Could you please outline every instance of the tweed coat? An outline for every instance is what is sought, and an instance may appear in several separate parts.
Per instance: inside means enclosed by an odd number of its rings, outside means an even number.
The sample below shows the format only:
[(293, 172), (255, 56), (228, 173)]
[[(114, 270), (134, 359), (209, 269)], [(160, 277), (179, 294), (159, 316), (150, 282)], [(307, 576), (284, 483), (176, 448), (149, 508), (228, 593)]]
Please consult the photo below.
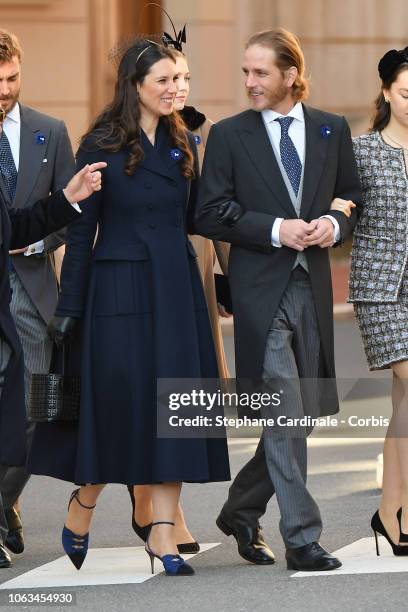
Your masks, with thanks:
[(396, 302), (406, 266), (408, 254), (408, 180), (403, 150), (391, 146), (385, 142), (378, 131), (352, 139), (362, 187), (362, 201), (361, 212), (354, 232), (349, 287), (349, 302)]

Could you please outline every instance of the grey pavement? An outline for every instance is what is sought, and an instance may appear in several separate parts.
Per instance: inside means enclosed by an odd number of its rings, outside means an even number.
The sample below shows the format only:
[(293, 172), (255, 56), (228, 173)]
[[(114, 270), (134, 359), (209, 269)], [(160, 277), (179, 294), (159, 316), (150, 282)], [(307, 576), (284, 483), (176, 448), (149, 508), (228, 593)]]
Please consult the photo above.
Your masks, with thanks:
[[(238, 556), (234, 539), (225, 537), (216, 527), (214, 521), (226, 495), (228, 483), (216, 483), (207, 485), (185, 485), (183, 491), (183, 505), (191, 531), (201, 542), (221, 542), (220, 546), (193, 558), (192, 563), (196, 571), (196, 576), (173, 578), (160, 575), (144, 583), (134, 584), (61, 588), (54, 590), (74, 592), (77, 598), (75, 609), (98, 612), (127, 610), (168, 612), (289, 611), (367, 611), (378, 610), (398, 612), (406, 609), (406, 573), (381, 573), (300, 578), (291, 578), (284, 560), (284, 549), (278, 530), (278, 512), (276, 501), (272, 501), (262, 522), (266, 538), (276, 555), (276, 565), (266, 567), (252, 566)], [(364, 537), (371, 537), (370, 518), (378, 506), (380, 492), (375, 486), (375, 460), (382, 447), (382, 440), (355, 439), (351, 441), (319, 438), (312, 440), (309, 455), (309, 487), (319, 504), (323, 516), (324, 530), (321, 541), (328, 550), (333, 551)], [(23, 516), (26, 538), (26, 553), (13, 557), (13, 568), (0, 571), (0, 582), (5, 581), (61, 556), (60, 533), (64, 522), (67, 502), (72, 485), (42, 477), (32, 477), (23, 497)], [(131, 508), (126, 488), (111, 484), (103, 493), (98, 503), (91, 533), (91, 547), (120, 547), (140, 545), (130, 526)], [(353, 321), (336, 322), (336, 348), (339, 376), (367, 376), (360, 340)], [(257, 442), (252, 439), (233, 439), (230, 444), (230, 456), (233, 475), (250, 458)], [(229, 356), (232, 348), (232, 337), (226, 333)], [(20, 609), (24, 606), (12, 605), (8, 609)], [(373, 380), (384, 378), (382, 374), (373, 376)], [(38, 609), (64, 609), (46, 606)], [(4, 602), (4, 594), (0, 594), (0, 602)]]

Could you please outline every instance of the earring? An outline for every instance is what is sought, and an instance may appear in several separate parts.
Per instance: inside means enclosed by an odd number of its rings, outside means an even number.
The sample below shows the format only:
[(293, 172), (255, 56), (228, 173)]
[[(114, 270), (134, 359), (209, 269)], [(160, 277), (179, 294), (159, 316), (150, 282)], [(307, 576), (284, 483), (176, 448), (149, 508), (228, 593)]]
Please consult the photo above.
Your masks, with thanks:
[(389, 99), (384, 97), (385, 103), (388, 104), (389, 104), (390, 100), (389, 102)]

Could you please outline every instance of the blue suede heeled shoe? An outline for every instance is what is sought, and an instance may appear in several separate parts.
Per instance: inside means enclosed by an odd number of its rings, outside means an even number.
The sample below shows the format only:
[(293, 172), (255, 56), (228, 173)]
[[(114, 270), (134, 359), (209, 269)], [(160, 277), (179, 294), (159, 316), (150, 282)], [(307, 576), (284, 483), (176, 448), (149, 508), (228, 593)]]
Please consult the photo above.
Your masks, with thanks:
[[(81, 568), (86, 556), (88, 549), (89, 533), (82, 536), (74, 533), (64, 525), (62, 533), (62, 545), (66, 553), (77, 570)], [(79, 493), (80, 489), (76, 489), (71, 495), (68, 505), (68, 511), (73, 500), (75, 499), (81, 507), (91, 510), (95, 508), (95, 505), (92, 506), (88, 506), (82, 503), (79, 499)]]
[[(154, 559), (157, 558), (163, 563), (166, 575), (171, 576), (192, 575), (195, 573), (193, 568), (188, 564), (184, 560), (180, 555), (167, 554), (161, 557), (151, 550), (147, 538), (145, 546), (145, 549), (150, 559), (152, 575), (154, 572)], [(174, 522), (162, 521), (152, 522), (152, 526), (160, 524), (168, 524), (174, 526)]]

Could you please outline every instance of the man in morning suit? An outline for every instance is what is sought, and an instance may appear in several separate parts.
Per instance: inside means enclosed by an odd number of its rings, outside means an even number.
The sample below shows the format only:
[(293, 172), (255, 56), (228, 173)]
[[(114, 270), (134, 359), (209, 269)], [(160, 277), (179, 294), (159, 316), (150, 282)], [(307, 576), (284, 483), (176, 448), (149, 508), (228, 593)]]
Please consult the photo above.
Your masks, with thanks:
[[(345, 118), (303, 105), (309, 87), (304, 75), (304, 58), (298, 39), (285, 29), (254, 34), (247, 43), (243, 64), (246, 90), (252, 109), (217, 123), (211, 130), (206, 148), (196, 226), (198, 233), (231, 243), (229, 274), (233, 304), (237, 378), (265, 381), (281, 381), (281, 388), (289, 391), (282, 397), (281, 414), (321, 416), (338, 412), (338, 402), (335, 384), (332, 296), (329, 247), (342, 242), (352, 231), (356, 221), (356, 208), (349, 217), (341, 211), (330, 211), (331, 203), (337, 198), (359, 202), (360, 189), (349, 129)], [(319, 508), (306, 487), (308, 429), (299, 437), (285, 432), (264, 430), (254, 457), (241, 469), (230, 488), (228, 497), (217, 520), (217, 525), (227, 535), (234, 534), (240, 555), (255, 564), (272, 564), (275, 557), (263, 538), (258, 521), (275, 492), (281, 515), (280, 530), (285, 544), (288, 569), (316, 571), (339, 568), (341, 563), (318, 544), (322, 526)], [(300, 391), (303, 378), (312, 383), (306, 394)]]
[[(0, 30), (0, 104), (6, 114), (3, 127), (4, 134), (0, 146), (0, 180), (7, 184), (4, 190), (7, 207), (13, 209), (25, 208), (65, 186), (74, 173), (75, 167), (73, 152), (64, 122), (38, 112), (19, 103), (22, 52), (20, 44), (16, 36), (4, 30)], [(47, 333), (47, 325), (55, 309), (57, 300), (57, 286), (53, 252), (63, 244), (65, 231), (61, 230), (33, 244), (27, 245), (10, 253), (10, 282), (12, 290), (11, 310), (23, 348), (25, 371), (25, 398), (27, 406), (31, 373), (48, 373), (50, 364), (52, 343)], [(19, 514), (14, 506), (18, 507), (18, 499), (30, 476), (23, 466), (6, 469), (0, 482), (0, 491), (3, 497), (8, 530), (6, 546), (15, 553), (23, 553), (24, 545), (22, 526)], [(28, 443), (32, 439), (34, 424), (30, 423), (27, 427)]]

